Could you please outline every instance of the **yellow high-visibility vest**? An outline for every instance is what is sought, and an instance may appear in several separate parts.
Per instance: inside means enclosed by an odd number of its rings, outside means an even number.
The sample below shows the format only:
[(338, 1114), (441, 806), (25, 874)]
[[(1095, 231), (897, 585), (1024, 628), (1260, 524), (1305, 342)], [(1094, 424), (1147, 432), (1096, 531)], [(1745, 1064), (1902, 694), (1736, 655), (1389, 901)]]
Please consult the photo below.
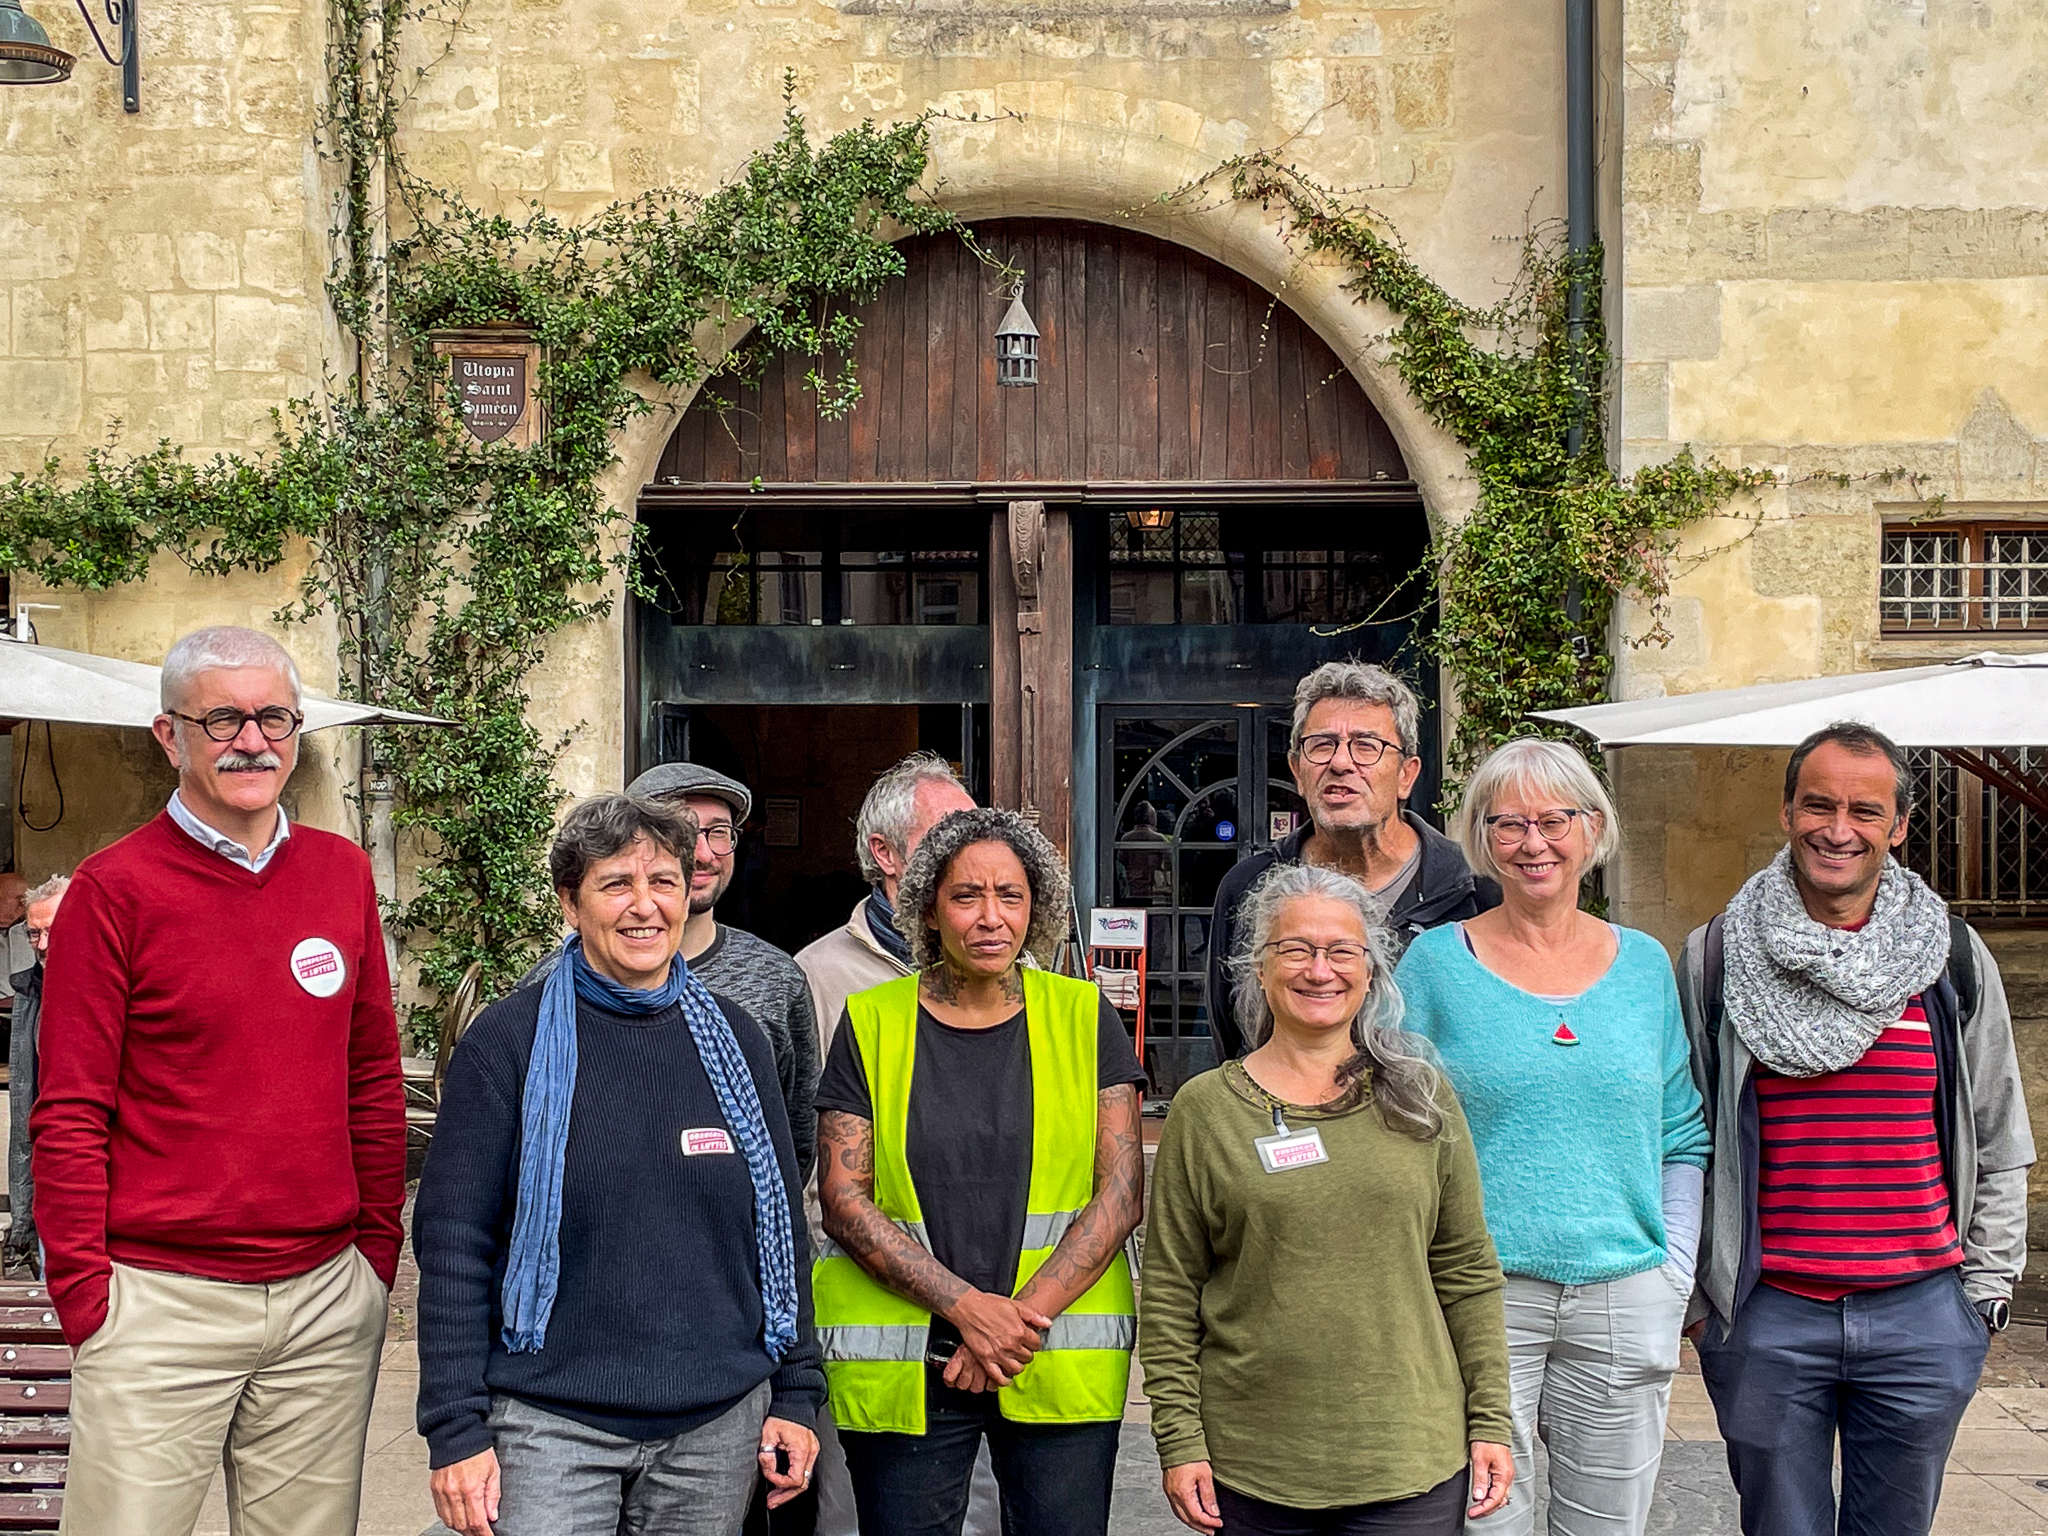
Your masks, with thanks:
[[(1033, 1086), (1033, 1156), (1017, 1273), (1019, 1291), (1045, 1261), (1093, 1195), (1098, 1098), (1098, 993), (1095, 985), (1026, 967), (1022, 973)], [(834, 1423), (842, 1430), (924, 1433), (928, 1311), (878, 1282), (829, 1240), (813, 1265), (814, 1304)], [(1001, 1414), (1014, 1421), (1055, 1423), (1117, 1420), (1123, 1415), (1135, 1329), (1135, 1302), (1130, 1268), (1121, 1250), (1102, 1277), (1055, 1320), (1044, 1347), (998, 1397)], [(928, 1252), (931, 1246), (907, 1162), (907, 1121), (915, 1052), (918, 977), (912, 975), (854, 995), (846, 1002), (871, 1096), (874, 1134), (874, 1204)]]

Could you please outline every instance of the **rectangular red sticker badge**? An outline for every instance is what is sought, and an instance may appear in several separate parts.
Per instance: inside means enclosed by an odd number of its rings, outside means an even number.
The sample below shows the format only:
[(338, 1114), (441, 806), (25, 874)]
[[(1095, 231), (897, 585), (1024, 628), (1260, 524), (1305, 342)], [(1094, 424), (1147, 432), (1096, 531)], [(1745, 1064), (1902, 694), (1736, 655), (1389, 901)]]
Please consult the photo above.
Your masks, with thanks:
[(682, 1134), (682, 1150), (685, 1156), (693, 1156), (711, 1154), (732, 1154), (734, 1149), (731, 1137), (728, 1131), (722, 1128), (686, 1129)]

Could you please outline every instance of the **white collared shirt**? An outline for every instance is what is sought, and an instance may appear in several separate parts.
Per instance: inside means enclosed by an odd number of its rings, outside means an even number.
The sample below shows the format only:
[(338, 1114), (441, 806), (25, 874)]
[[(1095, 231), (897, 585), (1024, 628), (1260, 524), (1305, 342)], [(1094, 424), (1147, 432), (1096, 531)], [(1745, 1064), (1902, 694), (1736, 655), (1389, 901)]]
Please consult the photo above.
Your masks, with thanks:
[(277, 807), (277, 826), (271, 841), (261, 852), (252, 856), (248, 848), (203, 822), (185, 806), (178, 791), (174, 791), (166, 807), (171, 817), (182, 829), (203, 846), (255, 873), (261, 873), (290, 834), (288, 820), (281, 804)]

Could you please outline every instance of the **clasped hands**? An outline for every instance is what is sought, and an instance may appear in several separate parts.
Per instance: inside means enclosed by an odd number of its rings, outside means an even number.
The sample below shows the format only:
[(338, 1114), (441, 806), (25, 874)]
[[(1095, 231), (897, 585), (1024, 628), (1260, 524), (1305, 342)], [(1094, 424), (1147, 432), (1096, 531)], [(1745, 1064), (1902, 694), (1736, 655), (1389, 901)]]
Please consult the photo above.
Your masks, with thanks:
[(972, 1289), (944, 1314), (960, 1333), (963, 1342), (943, 1371), (945, 1385), (969, 1392), (992, 1391), (1009, 1385), (1043, 1345), (1046, 1331), (1052, 1327), (1052, 1319), (1018, 1299)]

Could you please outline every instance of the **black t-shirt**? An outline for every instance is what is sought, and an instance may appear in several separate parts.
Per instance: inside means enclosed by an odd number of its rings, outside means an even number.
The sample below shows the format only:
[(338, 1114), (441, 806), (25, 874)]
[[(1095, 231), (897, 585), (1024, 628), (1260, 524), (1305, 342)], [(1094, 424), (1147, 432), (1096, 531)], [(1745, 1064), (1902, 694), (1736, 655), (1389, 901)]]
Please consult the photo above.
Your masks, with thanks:
[[(908, 1112), (906, 1156), (936, 1259), (976, 1289), (1003, 1295), (1012, 1293), (1027, 1207), (1033, 1143), (1033, 1083), (1024, 1011), (989, 1029), (967, 1029), (945, 1025), (919, 1006)], [(855, 1035), (843, 1014), (817, 1088), (815, 1108), (874, 1119), (872, 1102)], [(1098, 1089), (1146, 1081), (1116, 1009), (1102, 1003), (1098, 1036)], [(934, 1322), (935, 1334), (951, 1333), (943, 1322)]]

